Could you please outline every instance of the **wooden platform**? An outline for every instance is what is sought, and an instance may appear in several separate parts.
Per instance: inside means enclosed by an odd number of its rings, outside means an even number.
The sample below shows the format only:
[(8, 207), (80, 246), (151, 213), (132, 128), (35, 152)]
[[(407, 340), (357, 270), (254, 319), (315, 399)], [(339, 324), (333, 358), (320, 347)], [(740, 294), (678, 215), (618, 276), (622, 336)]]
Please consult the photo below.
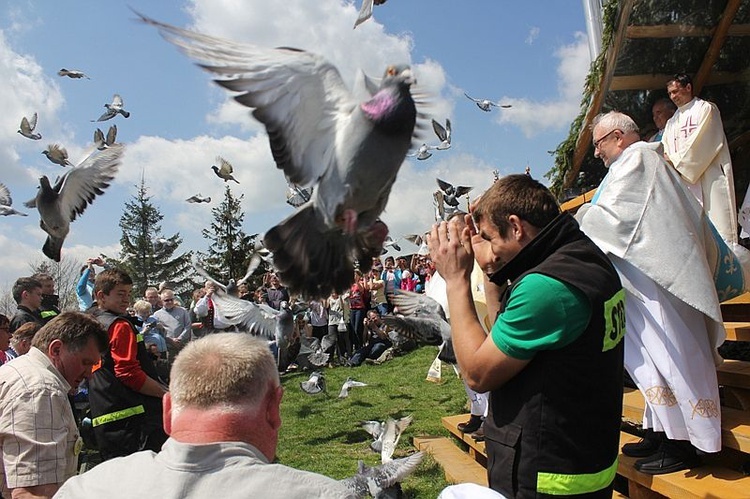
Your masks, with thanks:
[(726, 339), (733, 341), (750, 341), (750, 322), (726, 321), (724, 323), (727, 335)]
[(446, 481), (453, 484), (462, 483), (475, 483), (480, 485), (487, 486), (488, 482), (486, 468), (480, 464), (468, 454), (457, 447), (449, 438), (443, 437), (415, 437), (412, 444), (421, 451), (424, 451), (432, 455), (435, 460), (441, 465), (444, 470)]

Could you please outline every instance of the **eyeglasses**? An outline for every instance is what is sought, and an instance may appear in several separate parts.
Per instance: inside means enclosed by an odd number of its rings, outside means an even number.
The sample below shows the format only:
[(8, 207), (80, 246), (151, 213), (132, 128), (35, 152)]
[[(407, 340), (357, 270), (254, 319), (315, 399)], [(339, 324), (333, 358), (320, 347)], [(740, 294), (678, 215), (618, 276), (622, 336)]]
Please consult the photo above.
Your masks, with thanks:
[(595, 149), (598, 149), (602, 141), (603, 141), (609, 136), (616, 131), (620, 131), (618, 129), (614, 129), (609, 132), (603, 136), (598, 139), (593, 141), (593, 145)]
[(172, 302), (175, 300), (171, 298), (166, 298), (168, 299), (163, 299), (162, 302)]

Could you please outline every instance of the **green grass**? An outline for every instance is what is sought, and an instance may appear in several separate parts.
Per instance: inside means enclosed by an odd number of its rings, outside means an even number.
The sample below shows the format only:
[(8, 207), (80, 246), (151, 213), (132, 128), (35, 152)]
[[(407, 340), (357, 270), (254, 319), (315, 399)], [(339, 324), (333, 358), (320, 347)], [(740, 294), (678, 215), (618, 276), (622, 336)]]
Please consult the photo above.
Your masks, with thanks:
[[(358, 459), (370, 466), (380, 464), (380, 455), (370, 450), (371, 437), (358, 424), (365, 420), (384, 420), (389, 416), (397, 418), (412, 414), (413, 421), (400, 440), (394, 456), (398, 458), (413, 453), (412, 438), (416, 436), (448, 435), (441, 423), (441, 417), (464, 412), (467, 400), (462, 383), (448, 364), (443, 364), (442, 383), (436, 384), (425, 380), (428, 369), (437, 354), (437, 347), (426, 346), (380, 365), (364, 365), (354, 368), (341, 367), (324, 369), (327, 391), (316, 395), (308, 395), (300, 389), (299, 382), (307, 380), (309, 373), (287, 374), (281, 377), (285, 392), (282, 402), (282, 425), (277, 455), (279, 462), (286, 465), (323, 474), (336, 479), (346, 478), (356, 472)], [(426, 456), (417, 471), (402, 484), (405, 498), (435, 498), (446, 485), (442, 469), (430, 456)], [(347, 399), (337, 399), (341, 385), (348, 377), (367, 383), (368, 387), (352, 388)]]

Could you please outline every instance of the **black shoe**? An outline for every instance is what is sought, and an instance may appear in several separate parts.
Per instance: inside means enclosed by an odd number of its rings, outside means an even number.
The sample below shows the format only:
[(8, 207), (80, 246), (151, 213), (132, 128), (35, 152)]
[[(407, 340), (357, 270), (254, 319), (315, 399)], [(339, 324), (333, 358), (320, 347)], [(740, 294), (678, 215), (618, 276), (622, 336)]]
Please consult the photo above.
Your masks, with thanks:
[(483, 417), (476, 415), (471, 415), (469, 421), (462, 423), (457, 424), (457, 429), (463, 433), (472, 433), (478, 430), (482, 423), (484, 419)]
[(700, 460), (694, 447), (687, 441), (670, 440), (665, 438), (657, 452), (651, 456), (636, 461), (634, 466), (636, 470), (649, 475), (656, 475), (676, 472), (694, 467), (700, 465)]
[(621, 448), (622, 452), (625, 456), (641, 458), (652, 456), (654, 454), (659, 450), (660, 445), (665, 438), (665, 434), (662, 432), (655, 432), (651, 429), (647, 429), (645, 434), (639, 442), (626, 444)]
[(481, 442), (485, 440), (485, 436), (484, 432), (483, 423), (476, 431), (470, 434), (471, 438), (478, 442)]

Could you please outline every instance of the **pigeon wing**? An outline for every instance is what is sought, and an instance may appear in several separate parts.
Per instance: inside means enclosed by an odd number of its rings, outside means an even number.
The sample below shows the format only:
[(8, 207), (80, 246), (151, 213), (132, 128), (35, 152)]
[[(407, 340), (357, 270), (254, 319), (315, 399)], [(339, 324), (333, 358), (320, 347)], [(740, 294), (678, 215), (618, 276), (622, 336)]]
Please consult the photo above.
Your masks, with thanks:
[(94, 133), (94, 142), (95, 146), (99, 149), (103, 148), (105, 144), (105, 140), (104, 135), (101, 129), (97, 128)]
[(372, 12), (373, 8), (374, 0), (362, 0), (362, 4), (356, 20), (354, 26), (354, 28), (366, 21), (372, 16)]
[(231, 175), (233, 172), (233, 166), (226, 160), (222, 156), (217, 156), (216, 160), (220, 165), (219, 169), (221, 174), (224, 176)]
[(465, 92), (464, 91), (464, 95), (471, 100), (476, 103), (478, 103), (483, 102), (479, 99), (477, 99), (470, 96)]
[(446, 192), (453, 187), (452, 184), (449, 183), (438, 178), (436, 180), (439, 187), (443, 192)]
[(381, 454), (381, 462), (386, 463), (392, 461), (392, 457), (395, 450), (397, 437), (396, 421), (389, 416), (386, 420), (383, 431)]
[(118, 170), (124, 146), (116, 146), (103, 151), (95, 151), (80, 164), (67, 172), (55, 185), (54, 190), (59, 193), (58, 202), (59, 211), (63, 216), (67, 216), (72, 222), (77, 216), (82, 214), (89, 204), (91, 204), (97, 195), (101, 195), (114, 178)]
[(403, 290), (398, 290), (397, 292), (389, 296), (394, 306), (398, 307), (399, 312), (405, 315), (414, 315), (418, 314), (423, 315), (435, 315), (446, 321), (446, 315), (441, 305), (434, 299), (424, 294)]
[(418, 452), (409, 456), (391, 461), (371, 469), (369, 474), (372, 474), (372, 478), (376, 485), (382, 490), (402, 481), (416, 469), (423, 459), (423, 452)]
[(116, 125), (112, 125), (111, 127), (110, 125), (106, 138), (106, 145), (111, 146), (115, 144), (117, 133), (117, 127)]
[(157, 27), (164, 38), (177, 46), (190, 57), (196, 60), (202, 68), (218, 76), (216, 83), (231, 91), (239, 93), (235, 98), (239, 103), (254, 109), (253, 116), (266, 126), (273, 156), (278, 168), (282, 169), (290, 181), (305, 187), (313, 184), (327, 172), (337, 168), (337, 156), (334, 152), (338, 125), (356, 108), (356, 102), (346, 87), (337, 69), (321, 56), (297, 49), (285, 48), (272, 49), (237, 43), (181, 29), (141, 16), (142, 21)]
[(30, 132), (33, 132), (37, 126), (38, 114), (35, 112), (32, 116), (31, 120), (28, 123)]
[(446, 322), (438, 318), (414, 316), (385, 315), (381, 319), (383, 323), (389, 326), (401, 335), (409, 339), (413, 339), (419, 343), (438, 344), (441, 342), (444, 333), (440, 323), (443, 323), (449, 332), (450, 328)]
[(469, 193), (473, 188), (473, 187), (462, 186), (458, 186), (457, 188), (456, 186), (456, 198), (460, 197)]
[(447, 131), (440, 123), (433, 119), (432, 120), (432, 124), (433, 130), (437, 136), (440, 141), (447, 141), (449, 136)]
[(0, 183), (0, 205), (7, 206), (12, 206), (12, 200), (9, 189), (4, 184)]
[(371, 420), (369, 421), (365, 421), (361, 423), (361, 427), (375, 439), (379, 438), (383, 430), (383, 423), (377, 421)]
[(113, 97), (112, 103), (110, 104), (111, 108), (112, 108), (117, 111), (122, 109), (124, 105), (124, 103), (122, 97), (118, 94), (114, 94)]

